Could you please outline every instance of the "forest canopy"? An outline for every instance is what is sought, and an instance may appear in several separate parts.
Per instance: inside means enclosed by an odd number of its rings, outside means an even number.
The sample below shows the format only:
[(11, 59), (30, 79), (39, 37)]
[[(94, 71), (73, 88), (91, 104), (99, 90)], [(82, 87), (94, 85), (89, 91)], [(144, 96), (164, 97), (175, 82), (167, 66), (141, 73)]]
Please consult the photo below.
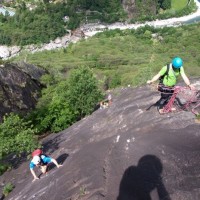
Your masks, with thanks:
[[(171, 13), (164, 13), (160, 15), (160, 10), (167, 10), (171, 8), (171, 0), (136, 0), (135, 2), (132, 19), (129, 18), (127, 11), (124, 7), (128, 1), (123, 1), (123, 5), (120, 0), (73, 0), (54, 2), (46, 0), (44, 1), (17, 1), (18, 3), (7, 5), (15, 8), (15, 16), (9, 16), (8, 12), (6, 15), (0, 14), (0, 44), (9, 46), (16, 45), (24, 46), (24, 45), (48, 43), (48, 42), (64, 35), (70, 30), (74, 30), (82, 24), (84, 23), (101, 22), (109, 23), (127, 21), (133, 22), (138, 21), (153, 20), (157, 18), (167, 18), (171, 16)], [(174, 14), (178, 16), (192, 12), (192, 6), (188, 6)]]

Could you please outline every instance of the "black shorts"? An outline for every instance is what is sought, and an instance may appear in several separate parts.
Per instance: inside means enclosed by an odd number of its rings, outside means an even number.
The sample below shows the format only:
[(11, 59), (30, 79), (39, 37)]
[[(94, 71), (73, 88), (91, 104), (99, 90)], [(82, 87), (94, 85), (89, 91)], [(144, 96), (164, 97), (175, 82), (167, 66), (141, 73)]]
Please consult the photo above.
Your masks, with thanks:
[(168, 87), (163, 84), (159, 84), (158, 87), (158, 91), (162, 92), (161, 93), (161, 97), (159, 101), (158, 100), (159, 104), (159, 109), (163, 108), (167, 103), (173, 94), (174, 90), (174, 87)]
[(166, 86), (163, 84), (159, 84), (158, 87), (158, 91), (162, 92), (160, 93), (163, 94), (161, 93), (167, 94), (171, 94), (172, 95), (174, 91), (174, 86), (168, 87), (170, 86)]

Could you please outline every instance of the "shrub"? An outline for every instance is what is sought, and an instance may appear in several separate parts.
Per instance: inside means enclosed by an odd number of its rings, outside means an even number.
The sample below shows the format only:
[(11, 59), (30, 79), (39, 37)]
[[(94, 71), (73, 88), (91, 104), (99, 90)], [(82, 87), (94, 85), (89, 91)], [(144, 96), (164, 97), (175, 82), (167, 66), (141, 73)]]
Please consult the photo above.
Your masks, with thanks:
[(100, 91), (97, 86), (97, 81), (92, 72), (88, 67), (83, 66), (77, 69), (72, 72), (69, 78), (69, 103), (72, 107), (74, 113), (76, 114), (77, 118), (81, 118), (88, 114), (89, 114), (93, 111), (95, 106), (102, 97), (102, 95)]
[(9, 164), (7, 164), (0, 162), (0, 176), (6, 171), (11, 168), (11, 165)]
[(4, 186), (3, 190), (3, 194), (5, 197), (8, 196), (9, 193), (14, 189), (14, 185), (12, 183), (8, 183)]
[(47, 131), (58, 132), (66, 128), (70, 125), (75, 121), (75, 118), (68, 101), (69, 91), (68, 82), (65, 80), (61, 80), (61, 81), (57, 83), (57, 82), (51, 81), (55, 79), (53, 78), (50, 82), (48, 81), (46, 82), (50, 83), (47, 88), (43, 89), (42, 93), (43, 93), (42, 97), (39, 100), (36, 109), (31, 113), (29, 117), (32, 122), (37, 129), (39, 133)]
[(171, 7), (171, 0), (165, 0), (163, 1), (161, 6), (164, 10), (172, 8)]
[(37, 141), (34, 135), (36, 133), (36, 129), (35, 131), (30, 124), (30, 122), (27, 122), (19, 117), (18, 115), (11, 113), (11, 114), (4, 117), (4, 120), (2, 124), (0, 124), (0, 142), (1, 140), (2, 144), (0, 147), (0, 159), (7, 155), (14, 153), (18, 155), (24, 152), (31, 152), (37, 145)]
[(46, 82), (50, 85), (42, 91), (42, 96), (39, 100), (35, 111), (31, 113), (29, 117), (32, 122), (37, 129), (39, 134), (46, 131), (58, 132), (65, 129), (76, 121), (93, 111), (95, 106), (101, 98), (101, 93), (97, 86), (97, 81), (90, 69), (86, 67), (82, 67), (72, 71), (69, 77), (69, 81), (63, 80), (53, 82), (54, 79), (47, 77), (45, 77)]

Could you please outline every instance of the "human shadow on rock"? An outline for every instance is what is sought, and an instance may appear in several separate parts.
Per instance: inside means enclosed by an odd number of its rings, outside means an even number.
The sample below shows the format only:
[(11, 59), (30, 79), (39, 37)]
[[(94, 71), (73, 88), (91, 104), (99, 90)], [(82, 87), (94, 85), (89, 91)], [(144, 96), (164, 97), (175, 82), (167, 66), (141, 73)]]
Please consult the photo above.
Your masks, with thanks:
[[(59, 164), (63, 164), (65, 160), (66, 160), (69, 155), (70, 154), (63, 153), (65, 154), (60, 155), (56, 160), (58, 163)], [(47, 168), (47, 172), (48, 172), (56, 167), (54, 163), (50, 162), (52, 163), (48, 164)], [(40, 173), (38, 177), (41, 178), (43, 175), (43, 173)]]
[[(59, 164), (63, 164), (69, 155), (70, 154), (63, 153), (65, 154), (60, 155), (56, 160), (58, 163)], [(50, 163), (48, 166), (48, 171), (49, 171), (56, 167), (54, 163)]]
[(119, 190), (119, 194), (117, 198), (117, 200), (153, 200), (151, 196), (151, 192), (155, 190), (157, 191), (157, 195), (159, 200), (171, 200), (171, 199), (162, 181), (162, 177), (161, 176), (163, 168), (162, 164), (159, 158), (154, 155), (144, 155), (139, 161), (137, 166), (131, 166), (126, 169), (121, 180)]
[(146, 111), (148, 111), (153, 107), (157, 107), (158, 108), (160, 104), (159, 99), (157, 102), (151, 105), (147, 108), (146, 107)]
[[(158, 111), (159, 109), (159, 108), (164, 106), (167, 105), (170, 100), (171, 96), (170, 98), (165, 100), (163, 99), (161, 98), (155, 103), (151, 105), (147, 108), (146, 107), (146, 111), (148, 111), (153, 107), (157, 107)], [(175, 98), (174, 102), (173, 103), (174, 106), (178, 108), (182, 108), (184, 105), (179, 98)], [(162, 103), (163, 100), (165, 101)]]

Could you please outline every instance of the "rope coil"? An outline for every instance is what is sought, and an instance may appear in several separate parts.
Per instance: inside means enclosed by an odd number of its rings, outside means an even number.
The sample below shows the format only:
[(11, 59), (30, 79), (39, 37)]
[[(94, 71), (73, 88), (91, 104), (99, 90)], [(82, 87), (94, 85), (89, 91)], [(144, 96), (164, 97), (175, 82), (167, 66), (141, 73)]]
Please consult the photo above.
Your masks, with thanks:
[(163, 108), (163, 112), (166, 113), (172, 112), (174, 107), (177, 110), (185, 110), (190, 111), (196, 115), (200, 114), (200, 111), (199, 112), (198, 109), (200, 110), (200, 95), (200, 91), (195, 90), (191, 90), (187, 87), (180, 86), (168, 87), (165, 86), (163, 89), (167, 91), (167, 90), (174, 91), (170, 93), (168, 92), (162, 92), (160, 93), (168, 94), (172, 94), (168, 102)]

